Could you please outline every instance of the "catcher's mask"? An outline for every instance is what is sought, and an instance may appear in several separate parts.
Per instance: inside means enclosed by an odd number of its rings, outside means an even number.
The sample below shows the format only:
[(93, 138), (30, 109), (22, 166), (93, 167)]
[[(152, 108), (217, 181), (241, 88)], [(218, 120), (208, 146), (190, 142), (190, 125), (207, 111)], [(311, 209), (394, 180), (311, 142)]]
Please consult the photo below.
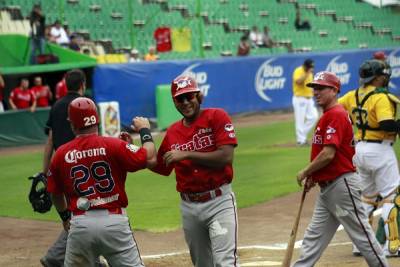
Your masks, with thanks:
[(29, 194), (29, 200), (32, 206), (34, 211), (41, 213), (45, 213), (51, 209), (52, 203), (50, 196), (46, 189), (47, 189), (47, 180), (46, 176), (42, 173), (37, 173), (37, 174), (28, 178), (28, 179), (32, 180), (32, 183), (31, 188)]

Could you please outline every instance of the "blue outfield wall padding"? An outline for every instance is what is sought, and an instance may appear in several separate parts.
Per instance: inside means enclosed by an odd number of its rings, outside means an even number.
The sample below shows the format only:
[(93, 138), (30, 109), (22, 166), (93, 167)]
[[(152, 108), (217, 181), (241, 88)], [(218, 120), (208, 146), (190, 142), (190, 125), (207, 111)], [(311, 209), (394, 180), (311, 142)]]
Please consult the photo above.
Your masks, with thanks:
[[(121, 118), (122, 124), (129, 125), (133, 116), (156, 117), (156, 102), (155, 97), (156, 87), (161, 84), (170, 84), (173, 79), (180, 74), (189, 73), (195, 76), (200, 88), (205, 96), (203, 107), (218, 107), (226, 109), (229, 114), (283, 109), (291, 107), (292, 91), (292, 74), (295, 68), (303, 63), (306, 58), (312, 58), (315, 62), (315, 72), (326, 70), (336, 73), (342, 81), (341, 95), (350, 90), (358, 87), (358, 69), (363, 61), (371, 58), (376, 49), (367, 49), (324, 53), (290, 54), (275, 56), (237, 57), (203, 60), (173, 61), (143, 62), (122, 64), (100, 65), (95, 68), (93, 80), (94, 97), (97, 102), (106, 101), (118, 101), (120, 105)], [(398, 49), (383, 49), (387, 55), (393, 71), (390, 89), (394, 94), (400, 95), (400, 48)]]

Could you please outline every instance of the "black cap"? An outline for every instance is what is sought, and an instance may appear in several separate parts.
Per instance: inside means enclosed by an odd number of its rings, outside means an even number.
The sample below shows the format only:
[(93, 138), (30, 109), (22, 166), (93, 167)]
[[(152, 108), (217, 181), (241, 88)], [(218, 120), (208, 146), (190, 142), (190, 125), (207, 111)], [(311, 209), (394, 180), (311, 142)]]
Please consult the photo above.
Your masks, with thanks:
[(314, 66), (314, 61), (311, 59), (306, 59), (303, 64), (303, 66), (305, 66), (307, 68), (313, 68)]

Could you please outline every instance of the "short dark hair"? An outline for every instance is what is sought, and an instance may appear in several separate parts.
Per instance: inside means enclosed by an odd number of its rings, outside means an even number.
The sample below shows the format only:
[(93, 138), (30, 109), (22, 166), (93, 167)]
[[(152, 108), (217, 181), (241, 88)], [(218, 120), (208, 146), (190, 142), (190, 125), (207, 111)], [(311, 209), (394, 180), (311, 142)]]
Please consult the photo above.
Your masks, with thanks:
[(84, 85), (86, 81), (86, 77), (84, 72), (82, 70), (78, 69), (75, 69), (68, 71), (65, 78), (66, 84), (68, 91), (76, 92)]
[(308, 69), (311, 68), (315, 67), (314, 66), (314, 61), (311, 59), (306, 59), (303, 64), (304, 67)]

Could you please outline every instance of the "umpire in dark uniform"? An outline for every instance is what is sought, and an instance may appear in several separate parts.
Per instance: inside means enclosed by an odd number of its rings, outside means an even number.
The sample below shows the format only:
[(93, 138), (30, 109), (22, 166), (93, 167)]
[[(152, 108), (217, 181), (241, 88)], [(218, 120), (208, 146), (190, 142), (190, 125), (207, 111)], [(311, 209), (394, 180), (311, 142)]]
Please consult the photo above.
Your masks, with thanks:
[[(67, 73), (65, 79), (68, 91), (67, 95), (60, 99), (52, 106), (46, 126), (45, 130), (48, 137), (47, 142), (45, 146), (43, 160), (43, 174), (47, 173), (53, 152), (56, 150), (62, 145), (70, 141), (75, 137), (71, 129), (69, 121), (67, 119), (68, 106), (74, 99), (83, 95), (86, 88), (86, 78), (84, 72), (78, 69), (74, 69)], [(64, 265), (64, 261), (66, 248), (67, 238), (68, 233), (63, 229), (55, 243), (50, 247), (45, 256), (40, 259), (41, 264), (46, 267), (60, 267)]]

